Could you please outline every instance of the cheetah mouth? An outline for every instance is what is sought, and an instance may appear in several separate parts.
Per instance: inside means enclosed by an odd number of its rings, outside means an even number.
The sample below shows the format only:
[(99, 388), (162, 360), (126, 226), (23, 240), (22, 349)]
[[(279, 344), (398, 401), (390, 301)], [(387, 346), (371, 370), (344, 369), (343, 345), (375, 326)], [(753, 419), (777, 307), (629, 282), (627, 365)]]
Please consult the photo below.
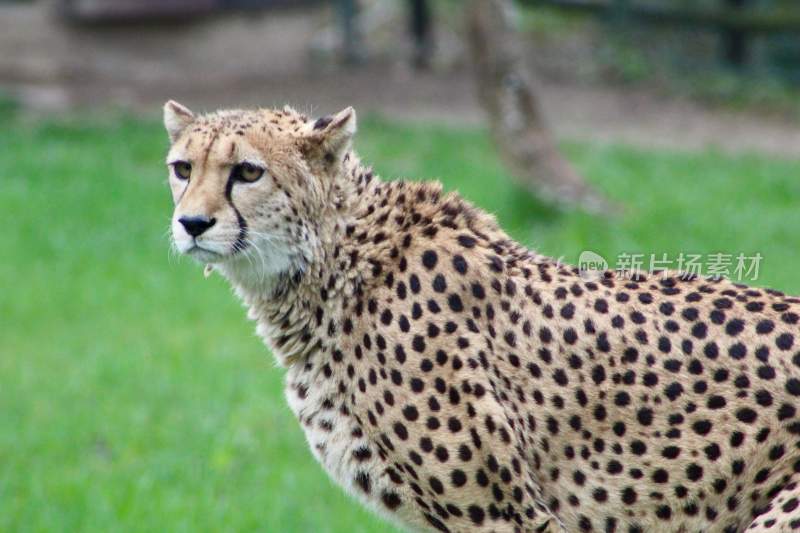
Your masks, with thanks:
[(183, 253), (202, 263), (213, 263), (218, 262), (224, 259), (225, 255), (201, 246), (194, 244)]

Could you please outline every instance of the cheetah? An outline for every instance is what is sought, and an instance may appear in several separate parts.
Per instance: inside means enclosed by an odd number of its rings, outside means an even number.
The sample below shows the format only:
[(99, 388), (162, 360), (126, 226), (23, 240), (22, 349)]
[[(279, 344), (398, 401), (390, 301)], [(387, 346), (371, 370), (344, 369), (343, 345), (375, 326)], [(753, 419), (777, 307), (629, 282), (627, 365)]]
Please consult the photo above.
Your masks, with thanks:
[(669, 273), (600, 273), (594, 277), (518, 245), (484, 212), (435, 183), (383, 181), (361, 163), (352, 147), (357, 115), (352, 108), (315, 120), (290, 108), (222, 111), (200, 116), (172, 100), (165, 105), (164, 120), (171, 143), (167, 159), (175, 208), (171, 228), (175, 248), (228, 279), (285, 374), (285, 395), (316, 459), (338, 484), (368, 507), (407, 530), (453, 532), (761, 532), (800, 529), (800, 344), (797, 340), (800, 301), (773, 290), (744, 287), (724, 279)]

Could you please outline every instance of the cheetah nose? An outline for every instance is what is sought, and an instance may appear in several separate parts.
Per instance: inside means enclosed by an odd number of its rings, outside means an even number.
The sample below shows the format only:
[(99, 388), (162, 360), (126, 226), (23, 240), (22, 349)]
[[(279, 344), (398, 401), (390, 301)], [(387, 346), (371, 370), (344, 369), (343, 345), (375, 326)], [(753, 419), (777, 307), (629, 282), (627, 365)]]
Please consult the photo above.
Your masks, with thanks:
[(216, 223), (216, 218), (204, 216), (181, 216), (178, 220), (183, 226), (188, 234), (194, 237), (198, 237), (211, 227)]

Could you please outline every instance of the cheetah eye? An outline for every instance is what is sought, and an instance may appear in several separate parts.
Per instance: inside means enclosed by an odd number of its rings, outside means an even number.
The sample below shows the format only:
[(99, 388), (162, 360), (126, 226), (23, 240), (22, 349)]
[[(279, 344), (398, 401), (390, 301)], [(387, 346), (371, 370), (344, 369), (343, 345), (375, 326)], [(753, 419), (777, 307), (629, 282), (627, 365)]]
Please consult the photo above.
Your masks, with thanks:
[(264, 169), (250, 163), (241, 163), (234, 166), (232, 172), (232, 177), (239, 181), (254, 182), (261, 178), (264, 172)]
[(183, 180), (187, 180), (190, 178), (192, 167), (190, 163), (183, 161), (178, 161), (171, 164), (175, 175), (178, 179)]

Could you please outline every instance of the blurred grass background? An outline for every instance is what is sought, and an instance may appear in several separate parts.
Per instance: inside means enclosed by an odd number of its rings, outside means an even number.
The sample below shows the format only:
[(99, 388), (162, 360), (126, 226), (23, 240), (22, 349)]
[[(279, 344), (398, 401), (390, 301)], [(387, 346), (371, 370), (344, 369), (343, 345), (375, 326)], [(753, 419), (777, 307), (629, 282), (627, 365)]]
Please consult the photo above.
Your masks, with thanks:
[[(6, 112), (0, 126), (0, 212), (6, 228), (0, 235), (2, 293), (0, 312), (0, 531), (92, 531), (139, 532), (264, 531), (379, 532), (390, 528), (355, 504), (330, 482), (314, 460), (281, 394), (282, 374), (256, 336), (241, 307), (221, 278), (203, 279), (200, 266), (170, 255), (167, 231), (171, 208), (163, 161), (168, 142), (158, 122), (119, 116), (84, 120), (30, 121)], [(800, 293), (800, 211), (800, 161), (761, 156), (657, 151), (599, 144), (567, 144), (565, 152), (591, 182), (629, 209), (615, 220), (553, 210), (531, 199), (507, 178), (484, 131), (424, 125), (404, 125), (369, 116), (361, 125), (356, 147), (383, 177), (436, 178), (495, 215), (514, 238), (573, 264), (581, 250), (590, 249), (612, 259), (619, 253), (762, 253), (760, 284)]]

